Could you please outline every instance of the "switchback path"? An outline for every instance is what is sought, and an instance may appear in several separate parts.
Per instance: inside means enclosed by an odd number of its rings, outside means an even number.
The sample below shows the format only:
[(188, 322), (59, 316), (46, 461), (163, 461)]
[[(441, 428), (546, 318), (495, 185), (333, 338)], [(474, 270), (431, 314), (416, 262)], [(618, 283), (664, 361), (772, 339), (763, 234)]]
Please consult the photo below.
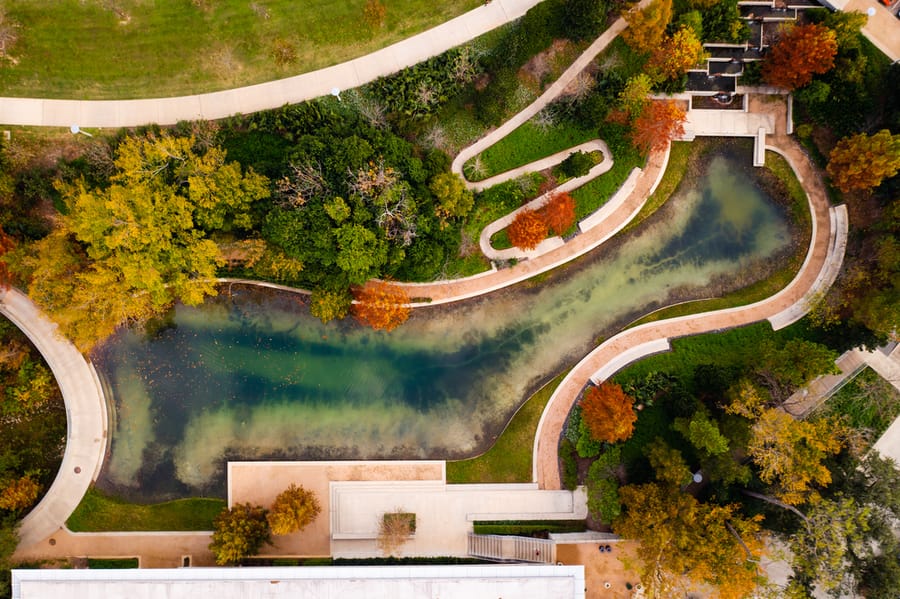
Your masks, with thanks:
[(642, 357), (670, 349), (669, 341), (674, 338), (727, 329), (768, 319), (777, 327), (785, 326), (800, 318), (807, 310), (810, 297), (828, 288), (834, 280), (830, 273), (836, 274), (841, 265), (847, 232), (846, 210), (844, 206), (831, 208), (822, 182), (806, 154), (792, 138), (785, 136), (769, 137), (770, 147), (784, 156), (795, 172), (807, 195), (812, 215), (812, 237), (806, 258), (798, 273), (788, 286), (776, 294), (753, 304), (649, 323), (621, 332), (600, 345), (571, 370), (552, 395), (540, 420), (533, 450), (533, 477), (542, 489), (560, 489), (558, 445), (569, 412), (588, 380), (599, 382), (608, 378), (622, 367)]
[(15, 289), (0, 291), (0, 312), (25, 333), (48, 363), (63, 396), (67, 415), (67, 433), (65, 451), (57, 476), (39, 504), (25, 517), (19, 529), (20, 547), (26, 547), (44, 539), (59, 530), (78, 505), (90, 485), (99, 474), (107, 446), (107, 407), (100, 381), (94, 368), (70, 342), (57, 333), (57, 324), (52, 323), (26, 295)]

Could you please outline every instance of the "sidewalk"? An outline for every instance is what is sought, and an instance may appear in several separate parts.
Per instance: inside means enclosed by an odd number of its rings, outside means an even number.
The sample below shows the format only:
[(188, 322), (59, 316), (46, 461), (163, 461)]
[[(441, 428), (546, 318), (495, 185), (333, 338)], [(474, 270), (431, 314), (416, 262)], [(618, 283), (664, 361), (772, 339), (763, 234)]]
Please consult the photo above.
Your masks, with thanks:
[[(750, 305), (650, 323), (626, 330), (609, 339), (593, 351), (571, 370), (556, 390), (546, 406), (535, 437), (533, 462), (534, 478), (543, 489), (560, 489), (558, 454), (558, 443), (571, 408), (589, 379), (599, 382), (613, 373), (605, 366), (626, 354), (632, 361), (649, 354), (664, 350), (668, 339), (730, 328), (764, 320), (780, 313), (801, 302), (807, 302), (811, 291), (820, 279), (821, 271), (831, 263), (839, 263), (844, 256), (835, 252), (838, 246), (832, 243), (832, 213), (824, 187), (809, 159), (795, 141), (788, 137), (779, 136), (769, 138), (774, 148), (787, 158), (808, 195), (813, 221), (812, 237), (807, 257), (799, 272), (790, 284), (777, 294)], [(635, 354), (635, 348), (640, 348), (639, 355)], [(846, 229), (839, 234), (846, 235)]]
[(0, 98), (0, 122), (9, 125), (53, 126), (66, 127), (76, 124), (83, 128), (104, 127), (132, 127), (149, 124), (171, 125), (183, 120), (206, 119), (220, 119), (240, 113), (245, 114), (296, 103), (331, 94), (333, 90), (345, 90), (357, 87), (423, 61), (464, 43), (522, 16), (542, 0), (492, 0), (484, 5), (429, 30), (367, 55), (334, 66), (284, 79), (225, 91), (178, 97), (112, 101), (59, 100), (34, 98)]
[(25, 333), (48, 363), (62, 394), (67, 412), (67, 435), (65, 451), (60, 468), (50, 488), (39, 503), (24, 519), (19, 530), (20, 547), (26, 547), (44, 539), (60, 529), (79, 503), (93, 480), (98, 476), (107, 446), (107, 421), (106, 404), (101, 385), (94, 368), (71, 343), (57, 334), (57, 326), (46, 318), (29, 298), (18, 290), (12, 288), (0, 293), (0, 311)]

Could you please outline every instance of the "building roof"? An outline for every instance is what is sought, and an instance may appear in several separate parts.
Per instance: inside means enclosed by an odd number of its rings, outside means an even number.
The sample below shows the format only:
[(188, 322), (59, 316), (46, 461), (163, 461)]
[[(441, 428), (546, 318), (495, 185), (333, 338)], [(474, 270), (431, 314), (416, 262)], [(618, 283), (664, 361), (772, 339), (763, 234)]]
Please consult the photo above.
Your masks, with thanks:
[(585, 599), (584, 566), (482, 565), (366, 566), (146, 569), (116, 570), (12, 570), (12, 599), (73, 599), (105, 597), (127, 597), (131, 599), (195, 599), (211, 596), (217, 599), (301, 597), (320, 599), (337, 599), (347, 597), (365, 597), (369, 599), (522, 599), (528, 598)]

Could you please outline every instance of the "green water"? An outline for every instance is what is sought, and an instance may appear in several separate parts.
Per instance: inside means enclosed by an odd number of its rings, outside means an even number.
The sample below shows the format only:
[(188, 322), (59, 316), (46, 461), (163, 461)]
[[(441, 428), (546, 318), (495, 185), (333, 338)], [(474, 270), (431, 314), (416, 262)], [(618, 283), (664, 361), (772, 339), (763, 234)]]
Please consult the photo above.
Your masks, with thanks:
[(784, 256), (791, 234), (782, 212), (755, 187), (746, 156), (737, 162), (717, 156), (695, 190), (682, 191), (637, 232), (595, 251), (591, 257), (552, 275), (539, 285), (525, 285), (464, 303), (416, 310), (408, 323), (389, 334), (364, 329), (349, 321), (324, 325), (309, 315), (302, 299), (292, 294), (234, 286), (198, 308), (177, 307), (152, 333), (122, 332), (105, 344), (96, 361), (113, 388), (118, 418), (100, 484), (134, 497), (153, 499), (198, 492), (221, 493), (225, 458), (444, 458), (465, 456), (485, 449), (485, 440), (498, 433), (515, 409), (539, 383), (581, 357), (603, 336), (638, 315), (675, 300), (719, 294), (761, 262)]

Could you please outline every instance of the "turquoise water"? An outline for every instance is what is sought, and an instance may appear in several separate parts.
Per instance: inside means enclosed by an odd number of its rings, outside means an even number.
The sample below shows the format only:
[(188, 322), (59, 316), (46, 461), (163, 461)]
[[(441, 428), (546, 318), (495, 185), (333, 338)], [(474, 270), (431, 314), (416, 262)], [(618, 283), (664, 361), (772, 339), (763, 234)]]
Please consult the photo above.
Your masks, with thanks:
[(554, 273), (539, 285), (524, 285), (461, 304), (417, 309), (408, 323), (388, 335), (344, 321), (325, 325), (309, 315), (301, 296), (232, 286), (199, 308), (178, 307), (149, 332), (122, 331), (102, 348), (97, 360), (113, 391), (117, 417), (110, 455), (104, 467), (100, 484), (126, 495), (154, 499), (200, 492), (221, 493), (225, 458), (438, 458), (466, 456), (483, 451), (531, 390), (594, 347), (596, 339), (638, 315), (671, 301), (720, 294), (759, 262), (783, 256), (790, 243), (790, 231), (781, 210), (763, 196), (752, 181), (748, 158), (736, 162), (716, 157), (697, 189), (681, 192), (640, 230), (594, 252), (590, 258)]

